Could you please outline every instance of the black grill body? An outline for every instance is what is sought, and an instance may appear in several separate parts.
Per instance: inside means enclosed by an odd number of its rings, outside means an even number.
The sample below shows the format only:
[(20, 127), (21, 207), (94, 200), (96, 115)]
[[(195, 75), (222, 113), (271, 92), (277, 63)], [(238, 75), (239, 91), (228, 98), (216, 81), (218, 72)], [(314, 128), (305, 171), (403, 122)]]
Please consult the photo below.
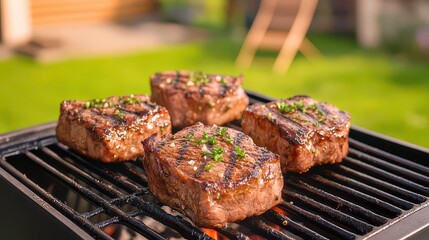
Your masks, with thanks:
[[(84, 157), (56, 141), (54, 129), (57, 123), (51, 123), (5, 134), (0, 136), (0, 238), (29, 239), (111, 239), (132, 238), (165, 239), (171, 237), (191, 239), (211, 239), (214, 234), (221, 238), (238, 239), (250, 239), (256, 236), (268, 239), (416, 239), (429, 236), (429, 150), (353, 126), (350, 133), (350, 152), (342, 164), (317, 167), (304, 174), (285, 174), (285, 187), (283, 191), (283, 203), (261, 215), (210, 232), (196, 227), (188, 220), (157, 201), (148, 190), (146, 177), (140, 161), (131, 163), (105, 164)], [(273, 99), (248, 91), (251, 102), (267, 102)], [(227, 125), (240, 130), (238, 121)]]

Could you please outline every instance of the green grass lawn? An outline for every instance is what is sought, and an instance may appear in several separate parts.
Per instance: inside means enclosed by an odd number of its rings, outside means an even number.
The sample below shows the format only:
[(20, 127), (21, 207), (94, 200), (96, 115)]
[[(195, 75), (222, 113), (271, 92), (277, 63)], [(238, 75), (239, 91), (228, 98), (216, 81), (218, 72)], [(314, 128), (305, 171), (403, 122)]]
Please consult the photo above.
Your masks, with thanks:
[(240, 47), (240, 43), (234, 43), (226, 37), (218, 36), (206, 42), (170, 46), (160, 49), (131, 54), (68, 60), (50, 64), (40, 64), (23, 57), (16, 57), (0, 62), (0, 133), (57, 120), (59, 112), (59, 103), (65, 99), (87, 99), (134, 93), (150, 93), (148, 78), (155, 71), (174, 69), (187, 69), (226, 74), (244, 74), (245, 78), (244, 84), (245, 88), (276, 97), (287, 97), (298, 94), (309, 95), (321, 101), (327, 101), (352, 114), (352, 124), (356, 125), (429, 148), (429, 68), (427, 63), (413, 63), (398, 57), (392, 57), (377, 51), (365, 51), (359, 48), (351, 37), (316, 35), (309, 38), (320, 48), (325, 57), (311, 61), (301, 56), (297, 57), (288, 73), (283, 75), (272, 73), (271, 68), (274, 58), (272, 53), (261, 53), (249, 70), (234, 67), (234, 61)]

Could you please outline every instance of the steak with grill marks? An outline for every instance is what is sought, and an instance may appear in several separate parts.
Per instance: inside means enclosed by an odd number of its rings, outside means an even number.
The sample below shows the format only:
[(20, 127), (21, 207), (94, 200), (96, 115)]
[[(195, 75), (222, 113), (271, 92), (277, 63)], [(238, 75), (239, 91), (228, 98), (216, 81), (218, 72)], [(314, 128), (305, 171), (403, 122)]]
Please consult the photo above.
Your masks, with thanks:
[(327, 103), (318, 102), (311, 98), (306, 96), (296, 96), (288, 99), (282, 99), (265, 104), (261, 104), (257, 103), (246, 108), (243, 114), (242, 123), (243, 132), (249, 135), (257, 145), (266, 147), (271, 151), (280, 155), (282, 170), (283, 172), (292, 171), (301, 173), (307, 171), (313, 166), (325, 164), (332, 164), (341, 162), (348, 152), (348, 136), (350, 128), (350, 115)]
[(130, 160), (134, 160), (144, 154), (144, 149), (140, 142), (154, 134), (163, 135), (161, 134), (171, 133), (171, 127), (170, 116), (165, 108), (154, 104), (150, 102), (150, 97), (146, 95), (131, 95), (122, 97), (111, 97), (104, 99), (96, 99), (88, 101), (79, 101), (73, 100), (63, 101), (60, 106), (60, 115), (56, 131), (57, 140), (64, 144), (86, 156), (105, 162), (116, 162)]
[(205, 127), (201, 122), (180, 131), (173, 135), (166, 135), (161, 138), (153, 136), (143, 142), (146, 154), (142, 161), (147, 174), (149, 187), (153, 194), (162, 202), (176, 209), (186, 215), (197, 225), (203, 227), (219, 227), (229, 222), (238, 221), (250, 216), (261, 214), (282, 201), (281, 194), (283, 183), (283, 179), (280, 168), (279, 156), (255, 145), (251, 138), (239, 131), (215, 125)]
[(236, 77), (226, 75), (208, 74), (202, 72), (182, 71), (166, 71), (164, 72), (156, 73), (151, 76), (152, 101), (167, 108), (170, 114), (172, 121), (174, 127), (182, 128), (200, 122), (207, 124), (213, 124), (222, 125), (240, 117), (242, 112), (249, 102), (248, 98), (241, 86), (243, 78), (242, 76)]

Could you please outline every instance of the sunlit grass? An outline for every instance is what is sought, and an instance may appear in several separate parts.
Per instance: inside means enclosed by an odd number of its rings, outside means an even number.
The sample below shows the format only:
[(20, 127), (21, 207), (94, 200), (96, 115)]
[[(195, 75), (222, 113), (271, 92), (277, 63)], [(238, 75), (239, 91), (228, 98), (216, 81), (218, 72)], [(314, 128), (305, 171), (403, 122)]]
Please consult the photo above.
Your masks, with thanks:
[(234, 67), (234, 61), (240, 47), (240, 43), (235, 43), (224, 37), (216, 37), (206, 43), (192, 43), (181, 45), (175, 45), (147, 52), (138, 52), (134, 54), (68, 60), (50, 64), (38, 64), (24, 57), (15, 57), (0, 63), (0, 132), (6, 132), (58, 119), (60, 101), (67, 99), (86, 99), (133, 93), (150, 93), (148, 78), (155, 71), (171, 69), (191, 69), (217, 73), (245, 75), (245, 88), (276, 97), (287, 97), (298, 94), (309, 95), (319, 100), (330, 102), (352, 114), (352, 123), (387, 135), (427, 147), (429, 147), (429, 109), (427, 105), (429, 101), (429, 69), (425, 63), (413, 63), (375, 51), (364, 51), (357, 47), (352, 38), (346, 37), (314, 35), (310, 38), (321, 50), (325, 57), (311, 61), (301, 56), (297, 57), (288, 73), (283, 75), (273, 73), (271, 69), (275, 54), (271, 53), (260, 53), (250, 69), (242, 69)]

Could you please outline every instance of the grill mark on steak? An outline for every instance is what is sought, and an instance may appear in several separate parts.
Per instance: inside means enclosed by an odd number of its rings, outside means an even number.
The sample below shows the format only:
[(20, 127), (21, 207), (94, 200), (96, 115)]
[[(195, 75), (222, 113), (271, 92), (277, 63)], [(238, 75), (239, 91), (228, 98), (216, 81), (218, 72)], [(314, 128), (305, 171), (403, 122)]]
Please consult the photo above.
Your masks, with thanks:
[(243, 176), (243, 180), (247, 178), (250, 178), (255, 176), (258, 174), (257, 169), (262, 167), (263, 165), (262, 163), (267, 160), (270, 159), (270, 154), (273, 154), (267, 150), (263, 148), (260, 148), (258, 151), (258, 155), (257, 160), (253, 166), (251, 171), (248, 176)]
[(148, 114), (149, 112), (150, 114), (150, 110), (148, 109), (143, 110), (145, 111), (139, 112), (134, 112), (130, 110), (128, 110), (124, 108), (120, 108), (119, 110), (118, 108), (118, 112), (126, 113), (130, 115), (134, 116), (134, 118), (139, 118)]
[[(295, 144), (302, 144), (303, 142), (301, 136), (305, 136), (309, 131), (303, 126), (299, 123), (282, 114), (279, 109), (273, 109), (268, 107), (268, 112), (272, 114), (272, 118), (268, 118), (273, 124), (278, 125), (279, 125), (279, 129), (283, 136), (289, 141)], [(288, 129), (293, 129), (289, 132)], [(301, 137), (296, 137), (297, 135)], [(293, 126), (295, 127), (291, 127), (291, 125)]]
[(225, 97), (226, 94), (228, 90), (228, 85), (227, 87), (226, 83), (222, 84), (219, 84), (219, 92), (218, 96), (222, 98)]
[[(256, 146), (248, 136), (233, 129), (226, 128), (226, 132), (216, 125), (205, 126), (200, 123), (181, 130), (174, 134), (159, 138), (153, 136), (143, 141), (146, 154), (142, 161), (146, 173), (148, 177), (148, 186), (153, 195), (163, 203), (175, 209), (188, 217), (199, 227), (220, 227), (228, 223), (242, 220), (246, 217), (263, 214), (263, 212), (281, 202), (281, 192), (284, 182), (280, 169), (279, 156)], [(216, 147), (222, 147), (224, 156), (219, 162), (213, 155), (203, 159), (202, 151), (212, 151)], [(241, 145), (246, 151), (246, 156), (241, 160), (233, 150), (236, 145)], [(175, 165), (180, 151), (184, 151), (182, 163), (179, 167)], [(229, 164), (231, 175), (224, 183), (224, 173)], [(191, 133), (190, 129), (195, 129), (194, 139), (187, 138)], [(236, 158), (236, 164), (231, 164), (231, 158)], [(211, 141), (210, 137), (216, 138), (217, 142)], [(186, 142), (190, 144), (187, 148), (183, 146)], [(164, 146), (160, 148), (161, 142), (165, 142)], [(205, 138), (201, 135), (207, 135), (207, 143)], [(212, 163), (213, 167), (207, 168)]]
[[(195, 178), (199, 178), (203, 173), (206, 166), (209, 161), (210, 163), (211, 159), (208, 157), (207, 157), (204, 162), (201, 163), (196, 172), (194, 175)], [(208, 150), (212, 151), (213, 150), (212, 146), (207, 146)]]
[(276, 109), (268, 108), (270, 113), (273, 114), (271, 119), (274, 121), (277, 119), (275, 118), (282, 118), (277, 120), (285, 120), (298, 128), (298, 130), (299, 132), (299, 129), (303, 129), (303, 126), (299, 123), (287, 117), (280, 112), (280, 110)]
[(114, 126), (118, 125), (122, 125), (123, 123), (116, 115), (112, 114), (103, 113), (98, 110), (100, 109), (90, 109), (84, 112), (80, 113), (79, 114), (79, 118), (82, 118), (82, 114), (84, 113), (90, 115), (93, 120), (94, 118), (95, 123), (91, 125), (91, 129), (92, 129), (96, 128), (98, 123), (102, 123), (101, 120), (103, 119), (99, 119), (98, 116), (101, 116), (106, 117), (106, 121), (110, 124)]
[(235, 146), (241, 146), (239, 145), (242, 140), (245, 134), (239, 133), (233, 138), (233, 145), (232, 152), (230, 158), (230, 162), (227, 167), (224, 173), (224, 177), (222, 181), (225, 182), (231, 181), (230, 180), (233, 168), (235, 167), (235, 165), (237, 158), (235, 148)]
[(227, 75), (211, 74), (197, 75), (201, 72), (183, 71), (167, 71), (154, 74), (151, 78), (152, 101), (166, 107), (171, 115), (174, 127), (182, 128), (200, 122), (207, 124), (213, 124), (222, 125), (240, 117), (244, 108), (248, 105), (248, 99), (244, 91), (241, 87), (241, 77), (235, 77)]
[(318, 108), (318, 110), (319, 110), (324, 114), (322, 115), (327, 115), (330, 111), (322, 104), (317, 104)]
[(156, 105), (145, 102), (140, 102), (140, 104), (142, 104), (146, 107), (148, 111), (159, 111), (159, 106), (156, 106)]
[(247, 108), (243, 114), (242, 125), (243, 132), (247, 134), (253, 138), (255, 143), (261, 146), (265, 146), (270, 150), (280, 155), (283, 172), (294, 171), (300, 173), (308, 171), (311, 167), (324, 164), (331, 164), (341, 162), (346, 155), (348, 150), (348, 144), (347, 140), (350, 126), (350, 115), (325, 102), (319, 102), (309, 97), (303, 96), (296, 96), (291, 98), (281, 99), (265, 104), (255, 104)]
[(171, 81), (174, 81), (173, 86), (174, 89), (178, 89), (178, 84), (180, 83), (180, 79), (181, 75), (179, 71), (176, 71), (176, 75), (174, 80)]
[[(108, 114), (100, 114), (102, 116), (106, 117), (108, 120), (110, 124), (114, 126), (123, 124), (123, 120), (122, 122), (116, 115)], [(99, 115), (91, 111), (90, 114), (94, 116), (97, 115)]]
[[(186, 141), (181, 147), (179, 150), (179, 154), (177, 158), (177, 160), (175, 164), (176, 167), (180, 165), (183, 161), (183, 158), (184, 154), (186, 151), (191, 142), (192, 141)], [(196, 129), (195, 128), (191, 128), (188, 134), (189, 135), (193, 135)]]
[(228, 86), (227, 88), (226, 84), (222, 84), (221, 86), (220, 84), (219, 96), (221, 97), (225, 97), (227, 90), (228, 92)]
[(201, 85), (198, 87), (198, 91), (200, 95), (200, 97), (204, 97), (204, 96), (206, 92), (203, 85)]
[(144, 139), (153, 134), (161, 135), (171, 132), (171, 126), (169, 114), (165, 108), (149, 103), (150, 99), (148, 95), (135, 95), (131, 94), (126, 96), (115, 96), (101, 99), (97, 99), (82, 101), (71, 100), (62, 102), (60, 106), (60, 116), (56, 131), (58, 141), (63, 143), (71, 148), (88, 157), (106, 162), (117, 162), (137, 159), (144, 154), (144, 150), (140, 143)]

